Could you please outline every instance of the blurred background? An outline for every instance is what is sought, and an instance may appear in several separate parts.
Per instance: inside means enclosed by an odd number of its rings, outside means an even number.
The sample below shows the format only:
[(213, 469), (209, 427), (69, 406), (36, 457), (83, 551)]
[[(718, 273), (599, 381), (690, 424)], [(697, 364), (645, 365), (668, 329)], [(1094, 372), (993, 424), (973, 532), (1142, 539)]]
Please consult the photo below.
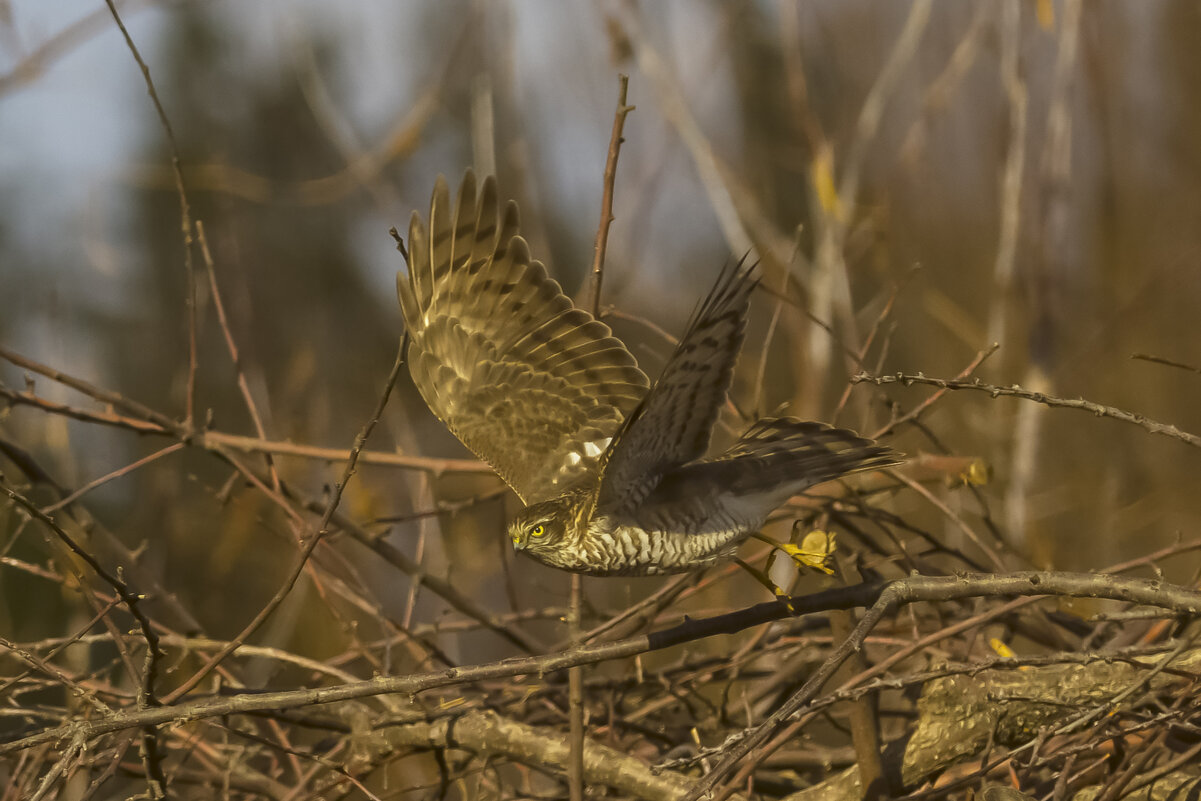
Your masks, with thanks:
[[(582, 289), (592, 254), (620, 73), (629, 74), (629, 115), (618, 171), (602, 306), (652, 377), (720, 267), (752, 250), (765, 271), (733, 398), (745, 417), (781, 409), (875, 433), (931, 395), (931, 387), (847, 387), (858, 371), (955, 377), (994, 342), (1000, 346), (974, 373), (986, 381), (1096, 401), (1201, 432), (1201, 375), (1131, 356), (1140, 353), (1201, 367), (1201, 54), (1201, 10), (1195, 2), (659, 2), (117, 2), (172, 127), (169, 138), (110, 10), (98, 2), (5, 0), (0, 18), (0, 344), (13, 351), (182, 420), (188, 378), (187, 272), (172, 154), (177, 152), (192, 219), (201, 223), (247, 387), (269, 442), (346, 450), (378, 401), (402, 332), (393, 283), (403, 264), (388, 231), (427, 206), (438, 173), (456, 186), (465, 168), (497, 175), (502, 197), (517, 199), (531, 248), (573, 296)], [(954, 488), (914, 473), (957, 520), (907, 488), (877, 500), (946, 547), (973, 552), (964, 526), (1004, 554), (1008, 567), (1099, 568), (1197, 534), (1199, 452), (1176, 440), (1091, 415), (966, 390), (946, 395), (887, 440), (908, 455), (953, 455), (986, 461), (993, 475), (983, 486)], [(160, 613), (181, 631), (232, 637), (278, 588), (296, 554), (296, 535), (282, 510), (207, 451), (175, 450), (86, 494), (93, 549), (110, 565), (137, 553), (140, 575), (169, 589), (179, 606)], [(490, 474), (362, 465), (340, 511), (498, 616), (537, 618), (527, 628), (548, 645), (560, 639), (569, 577), (512, 555), (502, 527), (517, 503)], [(335, 533), (314, 557), (328, 583), (305, 577), (255, 641), (322, 658), (424, 626), (460, 619), (447, 603), (350, 538)], [(167, 447), (173, 441), (15, 405), (0, 413), (0, 431), (69, 491)], [(223, 434), (257, 436), (230, 359), (202, 252), (196, 247), (197, 419)], [(13, 640), (61, 634), (88, 619), (71, 590), (10, 563), (0, 566), (0, 631)], [(404, 375), (368, 450), (426, 457), (469, 457), (426, 409)], [(277, 454), (279, 476), (296, 498), (322, 503), (342, 463)], [(584, 581), (592, 622), (663, 585), (663, 579)], [(47, 544), (7, 508), (0, 511), (0, 555), (29, 566), (47, 563)], [(102, 404), (8, 362), (0, 362), (3, 385), (87, 410)], [(492, 632), (471, 631), (439, 640), (452, 658), (476, 662), (513, 651)], [(738, 575), (692, 601), (710, 611), (765, 600), (763, 589)], [(239, 457), (266, 476), (261, 449)], [(30, 479), (0, 458), (10, 481)], [(265, 665), (259, 681), (288, 683)], [(729, 433), (747, 424), (729, 414)]]

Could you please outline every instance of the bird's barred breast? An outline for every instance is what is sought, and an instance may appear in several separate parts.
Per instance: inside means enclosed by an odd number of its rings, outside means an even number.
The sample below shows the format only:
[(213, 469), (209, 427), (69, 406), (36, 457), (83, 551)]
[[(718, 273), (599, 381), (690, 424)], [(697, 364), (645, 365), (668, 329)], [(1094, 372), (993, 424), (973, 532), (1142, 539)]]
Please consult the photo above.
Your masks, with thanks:
[(736, 548), (751, 532), (743, 530), (732, 530), (701, 534), (690, 534), (666, 531), (648, 531), (635, 526), (615, 524), (602, 520), (593, 522), (579, 549), (580, 565), (568, 568), (595, 575), (614, 575), (645, 576), (684, 572), (704, 567), (732, 556)]

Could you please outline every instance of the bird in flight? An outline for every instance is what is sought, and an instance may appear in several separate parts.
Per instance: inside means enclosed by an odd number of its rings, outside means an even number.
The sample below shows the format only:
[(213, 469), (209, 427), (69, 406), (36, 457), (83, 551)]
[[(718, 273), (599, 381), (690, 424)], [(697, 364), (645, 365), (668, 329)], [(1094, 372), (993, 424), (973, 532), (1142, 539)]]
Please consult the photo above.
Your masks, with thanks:
[(583, 574), (636, 576), (686, 572), (734, 557), (738, 546), (758, 531), (773, 510), (804, 489), (845, 475), (898, 463), (896, 452), (847, 430), (788, 417), (761, 418), (724, 452), (706, 458), (713, 427), (726, 397), (743, 339), (756, 270), (737, 264), (724, 269), (696, 312), (657, 381), (652, 384), (622, 342), (588, 312), (574, 307), (519, 234), (517, 207), (511, 200), (502, 207), (491, 176), (480, 185), (468, 170), (454, 205), (443, 177), (435, 184), (427, 226), (415, 211), (410, 222), (406, 274), (398, 274), (398, 296), (409, 339), (407, 361), (414, 384), (434, 414), (476, 455), (490, 464), (527, 506), (507, 526), (514, 548), (548, 565)]

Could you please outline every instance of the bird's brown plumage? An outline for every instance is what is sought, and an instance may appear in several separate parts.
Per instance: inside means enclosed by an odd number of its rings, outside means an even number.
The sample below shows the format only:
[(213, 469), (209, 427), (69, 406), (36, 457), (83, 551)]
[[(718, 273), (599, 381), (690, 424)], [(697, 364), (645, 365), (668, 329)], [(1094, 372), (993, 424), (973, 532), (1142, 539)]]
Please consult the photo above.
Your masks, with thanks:
[(409, 275), (398, 275), (398, 295), (410, 340), (407, 358), (414, 383), (433, 412), (478, 456), (487, 461), (527, 504), (555, 496), (593, 469), (609, 440), (646, 392), (649, 382), (623, 344), (611, 335), (608, 327), (572, 305), (541, 263), (531, 259), (527, 243), (518, 233), (516, 204), (506, 204), (498, 229), (496, 187), (492, 178), (485, 179), (477, 197), (475, 177), (468, 171), (453, 210), (445, 181), (439, 178), (434, 191), (428, 232), (415, 212), (409, 227)]
[(897, 463), (897, 454), (848, 430), (787, 418), (760, 420), (724, 453), (705, 459), (711, 433), (730, 385), (756, 280), (754, 268), (735, 265), (723, 270), (652, 388), (625, 346), (588, 313), (574, 307), (519, 235), (517, 209), (510, 201), (501, 213), (493, 180), (486, 178), (477, 194), (474, 175), (468, 171), (453, 208), (445, 181), (439, 177), (433, 194), (428, 231), (416, 212), (409, 227), (409, 273), (398, 277), (398, 296), (410, 339), (408, 360), (414, 383), (434, 413), (476, 454), (487, 461), (529, 506), (509, 525), (515, 546), (546, 563), (572, 571), (602, 575), (641, 575), (689, 570), (725, 558), (787, 498), (809, 486), (847, 474)]

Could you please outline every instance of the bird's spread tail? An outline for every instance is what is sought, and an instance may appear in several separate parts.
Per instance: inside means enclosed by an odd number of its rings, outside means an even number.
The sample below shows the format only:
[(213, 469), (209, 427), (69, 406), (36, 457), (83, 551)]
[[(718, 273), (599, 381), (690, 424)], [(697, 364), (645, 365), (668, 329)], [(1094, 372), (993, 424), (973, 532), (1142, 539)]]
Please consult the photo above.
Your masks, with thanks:
[(696, 466), (721, 473), (726, 480), (725, 490), (737, 494), (762, 492), (763, 488), (775, 486), (792, 495), (809, 487), (853, 473), (899, 464), (901, 455), (888, 448), (846, 429), (835, 428), (825, 424), (786, 418), (762, 418), (743, 434), (726, 452)]
[(645, 502), (631, 514), (637, 523), (645, 528), (691, 534), (736, 530), (745, 532), (759, 527), (767, 515), (790, 497), (810, 487), (852, 473), (899, 464), (900, 454), (848, 430), (790, 418), (761, 419), (724, 453), (710, 459), (689, 463), (666, 473)]

